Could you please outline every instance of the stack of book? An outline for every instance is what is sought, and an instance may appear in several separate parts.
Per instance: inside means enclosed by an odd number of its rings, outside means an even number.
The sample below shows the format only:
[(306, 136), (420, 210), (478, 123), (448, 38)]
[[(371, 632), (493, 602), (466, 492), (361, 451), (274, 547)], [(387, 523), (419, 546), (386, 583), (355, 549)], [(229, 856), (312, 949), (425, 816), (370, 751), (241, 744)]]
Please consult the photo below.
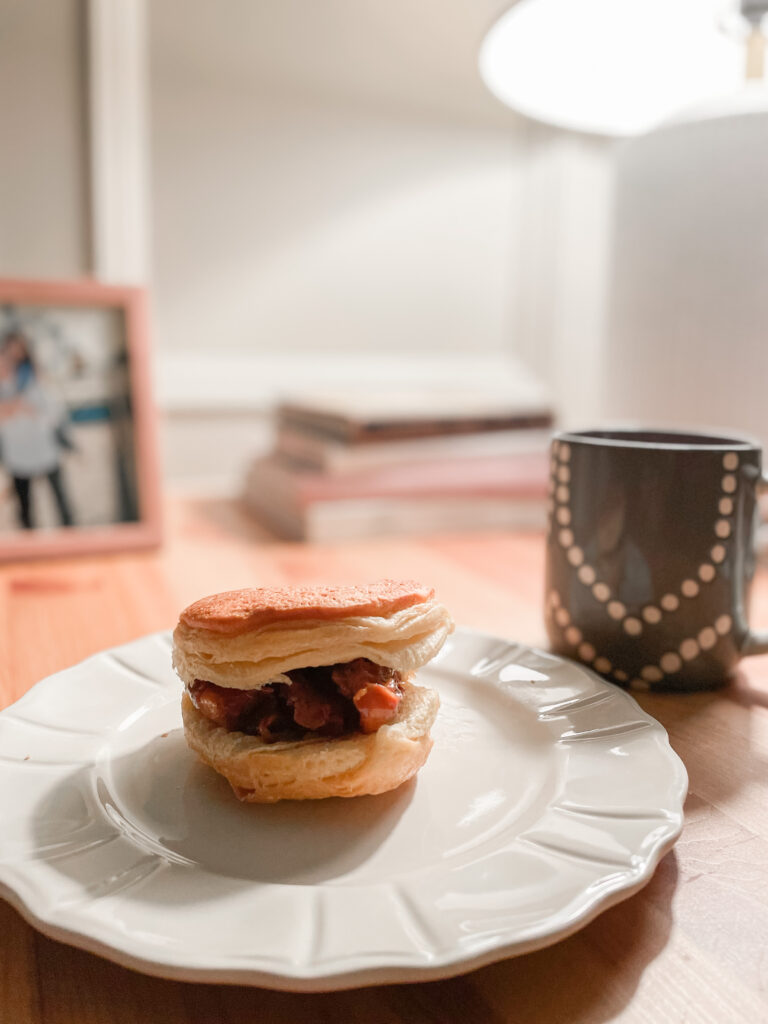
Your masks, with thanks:
[(535, 528), (545, 524), (548, 480), (548, 445), (553, 423), (552, 409), (539, 404), (512, 404), (500, 396), (442, 393), (321, 396), (285, 402), (276, 409), (274, 450), (251, 464), (245, 491), (246, 504), (258, 518), (283, 537), (320, 541), (361, 538), (370, 536), (511, 527)]

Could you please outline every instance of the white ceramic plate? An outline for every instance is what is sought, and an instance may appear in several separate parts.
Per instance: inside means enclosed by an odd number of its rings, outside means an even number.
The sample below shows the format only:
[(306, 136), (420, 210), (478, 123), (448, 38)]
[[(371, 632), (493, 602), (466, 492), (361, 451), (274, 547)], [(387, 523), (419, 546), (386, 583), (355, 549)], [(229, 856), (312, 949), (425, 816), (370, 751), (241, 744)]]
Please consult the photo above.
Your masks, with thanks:
[(152, 974), (190, 980), (254, 984), (290, 990), (324, 990), (368, 984), (444, 977), (555, 942), (643, 885), (680, 832), (687, 777), (662, 728), (625, 693), (571, 662), (487, 635), (459, 630), (419, 679), (442, 694), (433, 752), (416, 780), (385, 796), (261, 806), (238, 804), (225, 782), (188, 752), (180, 726), (180, 685), (170, 667), (170, 636), (158, 634), (101, 654), (43, 681), (0, 716), (0, 890), (34, 926), (51, 936)]

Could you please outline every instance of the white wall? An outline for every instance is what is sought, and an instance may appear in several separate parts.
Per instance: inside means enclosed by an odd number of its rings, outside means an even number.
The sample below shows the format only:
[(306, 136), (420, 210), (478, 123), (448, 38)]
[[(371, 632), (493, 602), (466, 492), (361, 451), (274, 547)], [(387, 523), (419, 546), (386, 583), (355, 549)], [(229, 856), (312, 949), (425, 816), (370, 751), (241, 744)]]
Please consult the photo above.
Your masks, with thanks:
[(2, 163), (0, 197), (0, 276), (77, 277), (86, 273), (90, 261), (87, 179), (83, 4), (78, 0), (0, 0), (0, 137), (2, 141)]
[(568, 428), (591, 427), (602, 417), (601, 367), (607, 351), (606, 316), (612, 238), (615, 144), (610, 141), (559, 131), (529, 122), (522, 153), (518, 193), (521, 215), (515, 237), (518, 273), (512, 281), (510, 301), (514, 313), (508, 339), (514, 351), (547, 383), (555, 400), (561, 425)]
[[(520, 154), (515, 131), (428, 111), (314, 90), (307, 84), (266, 79), (263, 66), (236, 59), (243, 40), (232, 38), (231, 58), (212, 62), (210, 49), (222, 51), (221, 38), (209, 45), (181, 21), (169, 40), (164, 7), (150, 9), (155, 312), (158, 341), (165, 349), (251, 349), (259, 351), (435, 352), (508, 350), (511, 323), (510, 296), (519, 221), (514, 202)], [(215, 32), (232, 31), (232, 20), (224, 17)], [(187, 4), (193, 19), (200, 6)]]
[[(568, 425), (594, 420), (596, 365), (602, 357), (606, 245), (610, 209), (611, 153), (606, 145), (529, 125), (489, 96), (475, 64), (482, 34), (507, 0), (322, 0), (150, 0), (145, 9), (149, 63), (151, 287), (159, 398), (176, 413), (166, 431), (170, 473), (197, 465), (189, 455), (190, 425), (215, 390), (217, 411), (235, 373), (240, 396), (259, 392), (253, 408), (264, 408), (265, 377), (278, 393), (301, 365), (303, 377), (332, 383), (340, 359), (369, 381), (392, 376), (393, 366), (429, 382), (433, 364), (447, 381), (453, 365), (460, 380), (469, 355), (490, 381), (503, 364), (518, 355), (548, 383)], [(0, 85), (19, 102), (0, 105), (0, 127), (20, 145), (7, 151), (6, 188), (0, 195), (0, 274), (77, 276), (91, 264), (85, 92), (84, 0), (0, 0)], [(241, 401), (228, 428), (242, 440), (240, 461), (251, 444), (238, 418), (249, 406)], [(250, 370), (242, 370), (245, 353), (254, 355)], [(133, 24), (143, 24), (141, 0)], [(93, 87), (109, 86), (96, 75)]]

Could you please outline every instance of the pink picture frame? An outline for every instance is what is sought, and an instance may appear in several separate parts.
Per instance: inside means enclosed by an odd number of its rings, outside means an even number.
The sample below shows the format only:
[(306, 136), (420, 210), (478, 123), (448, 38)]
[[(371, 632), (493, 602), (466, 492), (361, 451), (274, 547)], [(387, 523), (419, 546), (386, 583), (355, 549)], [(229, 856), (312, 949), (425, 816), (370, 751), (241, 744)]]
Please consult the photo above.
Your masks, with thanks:
[[(20, 521), (15, 528), (0, 528), (0, 563), (18, 560), (74, 556), (154, 547), (160, 544), (162, 536), (161, 496), (155, 414), (150, 378), (147, 294), (142, 288), (101, 284), (93, 281), (56, 281), (0, 279), (0, 310), (5, 316), (52, 317), (65, 321), (69, 310), (114, 310), (122, 315), (125, 352), (123, 379), (128, 384), (124, 402), (129, 412), (123, 419), (123, 436), (128, 438), (127, 450), (132, 453), (133, 464), (129, 466), (132, 491), (132, 520), (25, 528)], [(19, 489), (13, 470), (7, 468), (3, 475), (7, 480), (5, 498), (12, 504)], [(4, 460), (2, 432), (0, 427), (0, 469)], [(4, 339), (0, 334), (0, 356), (3, 350)], [(88, 484), (92, 490), (93, 471)]]

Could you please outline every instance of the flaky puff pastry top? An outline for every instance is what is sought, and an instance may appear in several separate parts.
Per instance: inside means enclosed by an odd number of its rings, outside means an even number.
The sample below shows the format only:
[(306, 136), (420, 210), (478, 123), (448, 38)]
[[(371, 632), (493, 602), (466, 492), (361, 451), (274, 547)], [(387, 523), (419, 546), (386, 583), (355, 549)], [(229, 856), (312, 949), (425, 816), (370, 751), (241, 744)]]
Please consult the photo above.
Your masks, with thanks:
[(189, 607), (182, 614), (174, 635), (173, 663), (178, 675), (188, 685), (198, 678), (225, 687), (251, 690), (272, 682), (289, 682), (286, 673), (294, 669), (344, 663), (362, 657), (408, 676), (434, 657), (454, 628), (447, 610), (434, 598), (433, 592), (414, 582), (381, 581), (364, 587), (332, 588), (267, 588), (216, 595)]

